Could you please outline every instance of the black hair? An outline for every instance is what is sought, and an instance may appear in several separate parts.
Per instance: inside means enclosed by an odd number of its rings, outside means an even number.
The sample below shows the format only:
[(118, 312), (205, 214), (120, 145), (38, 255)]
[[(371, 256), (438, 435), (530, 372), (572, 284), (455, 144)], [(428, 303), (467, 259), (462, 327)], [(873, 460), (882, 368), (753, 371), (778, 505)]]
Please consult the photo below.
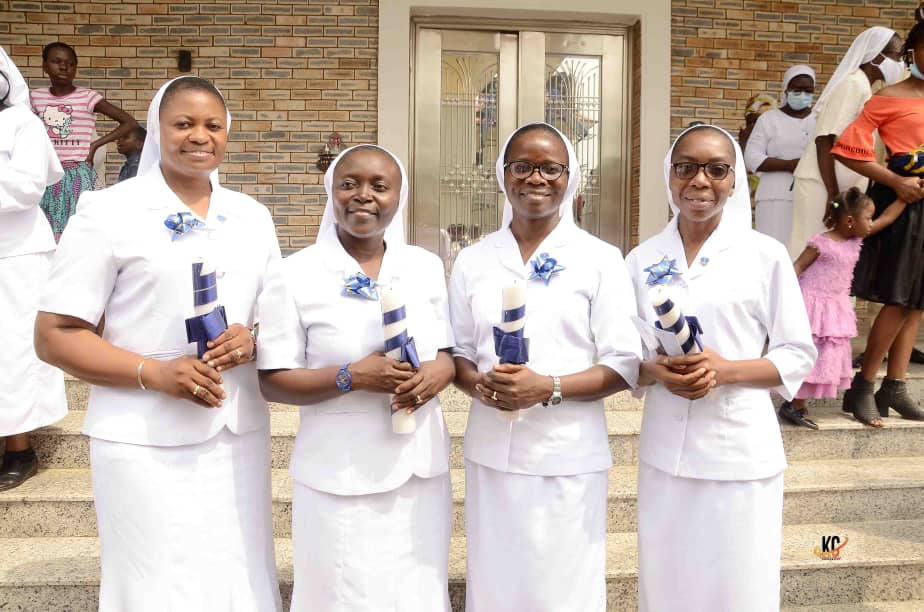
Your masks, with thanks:
[(871, 198), (857, 187), (852, 187), (847, 190), (838, 194), (831, 202), (828, 202), (823, 220), (824, 225), (829, 229), (834, 230), (842, 218), (847, 215), (858, 217), (862, 210), (872, 202)]
[[(681, 141), (694, 132), (709, 131), (719, 134), (732, 143), (732, 140), (727, 134), (717, 127), (713, 125), (704, 123), (699, 124), (690, 126), (680, 135), (674, 143), (672, 151), (672, 157), (675, 150), (676, 150)], [(732, 153), (735, 154), (734, 144), (732, 144)]]
[(910, 63), (910, 51), (912, 50), (924, 40), (924, 21), (918, 20), (909, 32), (902, 46), (902, 56)]
[(227, 106), (223, 97), (216, 87), (209, 81), (197, 76), (189, 76), (176, 79), (166, 88), (161, 99), (160, 108), (161, 113), (170, 100), (178, 94), (184, 91), (202, 91), (210, 94), (220, 101), (223, 108), (227, 111)]
[(512, 135), (509, 140), (506, 148), (503, 153), (503, 159), (505, 163), (509, 161), (507, 155), (510, 148), (516, 139), (528, 133), (535, 131), (542, 131), (554, 135), (557, 140), (560, 141), (567, 151), (567, 147), (564, 140), (557, 130), (547, 124), (539, 123), (528, 124), (517, 129)]
[(78, 57), (75, 49), (66, 43), (59, 41), (55, 41), (44, 46), (42, 52), (42, 58), (43, 62), (47, 62), (50, 51), (56, 48), (64, 49), (70, 52), (74, 58), (76, 65), (77, 63)]
[(135, 124), (137, 125), (130, 131), (130, 134), (135, 136), (138, 140), (143, 142), (146, 138), (147, 130), (139, 124)]

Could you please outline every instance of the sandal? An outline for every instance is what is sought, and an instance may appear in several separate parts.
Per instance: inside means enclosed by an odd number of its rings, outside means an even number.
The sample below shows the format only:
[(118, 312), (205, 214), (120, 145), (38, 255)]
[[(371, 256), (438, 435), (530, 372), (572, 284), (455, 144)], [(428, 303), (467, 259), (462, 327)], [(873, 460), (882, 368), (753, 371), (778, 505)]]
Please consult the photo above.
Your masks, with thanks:
[(854, 377), (850, 387), (844, 394), (842, 409), (846, 412), (852, 413), (855, 418), (866, 425), (879, 428), (883, 426), (873, 395), (873, 383), (864, 379), (858, 371)]
[(816, 430), (819, 429), (818, 425), (813, 421), (807, 417), (806, 409), (798, 410), (794, 408), (792, 402), (786, 401), (781, 405), (778, 413), (780, 417), (795, 425), (801, 426)]

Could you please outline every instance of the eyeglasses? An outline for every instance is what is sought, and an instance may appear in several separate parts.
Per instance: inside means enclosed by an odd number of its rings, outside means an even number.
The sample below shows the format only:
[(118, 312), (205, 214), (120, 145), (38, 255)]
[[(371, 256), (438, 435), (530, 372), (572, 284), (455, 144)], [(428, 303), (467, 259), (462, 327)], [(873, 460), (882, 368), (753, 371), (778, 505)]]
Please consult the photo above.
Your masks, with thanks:
[(568, 166), (555, 162), (544, 162), (538, 165), (526, 160), (517, 160), (508, 162), (503, 166), (511, 175), (514, 179), (524, 180), (530, 177), (537, 169), (542, 178), (548, 181), (553, 181), (559, 178), (564, 173), (569, 172)]
[(729, 173), (734, 170), (729, 164), (717, 162), (698, 163), (692, 162), (679, 162), (671, 164), (672, 170), (675, 177), (684, 180), (691, 179), (697, 175), (702, 168), (706, 177), (711, 180), (717, 181), (725, 179)]

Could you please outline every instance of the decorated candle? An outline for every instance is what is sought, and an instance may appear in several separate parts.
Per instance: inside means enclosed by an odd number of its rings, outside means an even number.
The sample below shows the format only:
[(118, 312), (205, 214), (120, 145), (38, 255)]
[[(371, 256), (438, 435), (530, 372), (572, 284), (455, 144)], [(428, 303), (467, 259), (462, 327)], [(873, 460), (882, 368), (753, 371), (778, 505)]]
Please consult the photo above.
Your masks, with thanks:
[[(391, 288), (380, 287), (379, 291), (383, 318), (383, 329), (385, 341), (385, 353), (387, 357), (400, 361), (410, 362), (415, 367), (420, 367), (415, 350), (412, 358), (407, 348), (413, 349), (413, 340), (408, 337), (405, 305), (400, 294)], [(416, 429), (416, 418), (414, 414), (408, 414), (404, 409), (393, 410), (391, 415), (393, 432), (401, 434), (413, 433)]]
[[(501, 341), (501, 345), (496, 344), (496, 351), (501, 363), (525, 363), (528, 359), (526, 352), (528, 341), (524, 338), (526, 315), (526, 287), (523, 281), (515, 279), (512, 284), (502, 288), (502, 306), (501, 321), (498, 327), (507, 338)], [(514, 411), (504, 411), (509, 421), (516, 422), (521, 419), (521, 410)]]
[(698, 353), (699, 347), (693, 334), (688, 320), (683, 314), (679, 305), (674, 302), (667, 287), (663, 285), (655, 285), (650, 289), (648, 294), (649, 300), (659, 319), (662, 329), (673, 332), (685, 354)]
[(203, 260), (192, 264), (193, 277), (193, 288), (195, 315), (199, 316), (207, 314), (213, 310), (218, 306), (217, 282), (217, 273), (215, 267), (206, 260)]
[(197, 342), (197, 355), (201, 358), (207, 349), (207, 342), (215, 339), (228, 327), (224, 309), (218, 302), (217, 283), (217, 275), (215, 267), (205, 260), (200, 260), (192, 264), (193, 301), (195, 316), (185, 320), (188, 342)]

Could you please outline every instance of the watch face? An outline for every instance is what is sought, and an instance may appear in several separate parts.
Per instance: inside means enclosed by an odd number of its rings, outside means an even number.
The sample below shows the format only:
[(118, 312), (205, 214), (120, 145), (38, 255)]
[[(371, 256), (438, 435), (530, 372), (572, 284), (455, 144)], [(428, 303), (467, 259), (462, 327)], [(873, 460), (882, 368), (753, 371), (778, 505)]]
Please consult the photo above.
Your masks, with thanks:
[(553, 394), (553, 395), (550, 399), (549, 403), (554, 406), (559, 405), (562, 401), (562, 396), (559, 394)]
[(336, 384), (338, 388), (344, 391), (350, 390), (349, 389), (351, 381), (351, 376), (347, 370), (340, 370), (337, 375), (336, 380)]

